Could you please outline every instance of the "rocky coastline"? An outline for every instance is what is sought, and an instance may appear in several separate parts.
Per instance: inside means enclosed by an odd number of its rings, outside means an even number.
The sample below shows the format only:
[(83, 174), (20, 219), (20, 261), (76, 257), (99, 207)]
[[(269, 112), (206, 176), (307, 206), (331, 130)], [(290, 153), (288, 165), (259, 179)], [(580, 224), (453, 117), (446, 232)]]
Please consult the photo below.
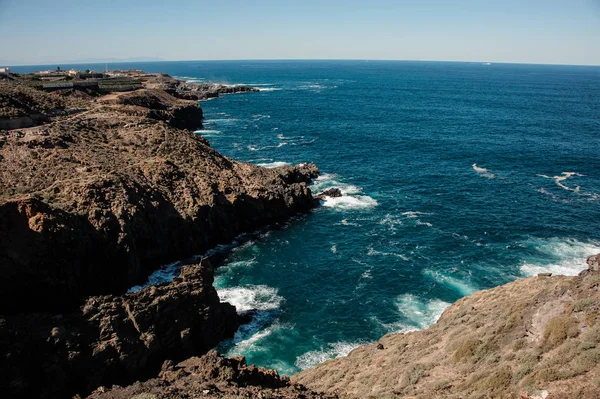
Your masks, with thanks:
[[(198, 102), (180, 97), (203, 98), (234, 91), (214, 85), (194, 87), (163, 75), (149, 75), (138, 90), (86, 96), (62, 90), (47, 93), (18, 82), (0, 83), (1, 122), (0, 141), (0, 313), (1, 390), (11, 397), (67, 397), (77, 394), (85, 395), (101, 385), (124, 384), (156, 375), (164, 360), (178, 361), (204, 353), (235, 332), (240, 322), (233, 306), (220, 302), (212, 283), (212, 267), (208, 262), (187, 266), (173, 282), (127, 294), (127, 288), (143, 282), (154, 269), (166, 263), (196, 255), (246, 232), (285, 221), (291, 216), (308, 211), (316, 205), (307, 184), (320, 173), (314, 164), (268, 169), (231, 160), (214, 151), (202, 136), (191, 132), (201, 126), (202, 111)], [(43, 117), (21, 119), (35, 113)], [(254, 91), (242, 88), (234, 92)]]

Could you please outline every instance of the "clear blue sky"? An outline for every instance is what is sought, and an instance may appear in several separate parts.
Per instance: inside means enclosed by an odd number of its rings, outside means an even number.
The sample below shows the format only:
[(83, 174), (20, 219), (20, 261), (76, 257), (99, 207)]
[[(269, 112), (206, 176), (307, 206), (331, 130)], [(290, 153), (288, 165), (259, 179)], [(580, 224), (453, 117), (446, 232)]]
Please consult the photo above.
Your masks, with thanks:
[(88, 1), (76, 0), (0, 0), (0, 63), (9, 65), (61, 63), (80, 61), (150, 57), (168, 60), (241, 59), (377, 59), (477, 61), (600, 65), (600, 0), (372, 0), (368, 1), (348, 0), (171, 0), (120, 0)]

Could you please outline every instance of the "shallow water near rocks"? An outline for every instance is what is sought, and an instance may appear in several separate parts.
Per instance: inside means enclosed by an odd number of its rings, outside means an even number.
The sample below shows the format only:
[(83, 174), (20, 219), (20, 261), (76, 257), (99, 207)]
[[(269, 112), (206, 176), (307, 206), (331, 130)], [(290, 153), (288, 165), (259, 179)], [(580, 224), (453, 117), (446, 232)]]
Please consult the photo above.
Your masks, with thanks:
[[(230, 157), (268, 167), (314, 161), (324, 174), (312, 184), (315, 192), (338, 186), (344, 196), (325, 200), (322, 207), (282, 228), (247, 240), (229, 253), (217, 273), (215, 284), (222, 297), (242, 310), (257, 309), (255, 321), (241, 328), (235, 338), (218, 348), (228, 355), (244, 355), (251, 362), (290, 374), (329, 358), (346, 354), (358, 344), (375, 341), (383, 334), (424, 328), (433, 323), (450, 303), (470, 293), (541, 272), (575, 274), (586, 267), (584, 258), (600, 251), (600, 158), (600, 67), (547, 66), (468, 63), (332, 61), (241, 61), (237, 62), (175, 62), (130, 64), (112, 66), (165, 72), (189, 81), (215, 81), (256, 86), (261, 92), (226, 96), (202, 103), (205, 115), (205, 135), (216, 150)], [(163, 282), (177, 272), (173, 264), (152, 278)]]

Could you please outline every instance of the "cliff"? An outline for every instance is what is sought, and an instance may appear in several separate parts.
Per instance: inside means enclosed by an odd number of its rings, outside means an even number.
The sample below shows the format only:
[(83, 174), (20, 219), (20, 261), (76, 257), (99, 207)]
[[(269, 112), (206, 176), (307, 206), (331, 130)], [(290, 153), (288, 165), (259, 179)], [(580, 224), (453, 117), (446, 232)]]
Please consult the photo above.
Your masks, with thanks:
[(493, 289), (478, 292), (455, 303), (446, 310), (436, 324), (423, 331), (386, 335), (379, 342), (357, 348), (346, 357), (328, 361), (294, 376), (293, 381), (304, 384), (311, 389), (339, 394), (344, 397), (469, 398), (499, 397), (506, 398), (600, 398), (600, 255), (588, 258), (589, 269), (575, 277), (555, 276), (541, 276), (519, 280)]
[[(83, 103), (85, 107), (70, 115), (55, 115), (47, 124), (0, 133), (0, 313), (17, 313), (23, 311), (62, 311), (75, 309), (89, 295), (120, 294), (129, 287), (143, 282), (151, 271), (159, 265), (200, 253), (220, 243), (228, 242), (241, 233), (286, 220), (289, 216), (312, 209), (314, 201), (306, 185), (319, 171), (314, 165), (268, 169), (231, 160), (214, 151), (202, 136), (177, 128), (187, 126), (200, 126), (201, 110), (197, 102), (181, 100), (155, 89), (142, 89), (134, 92), (113, 94)], [(30, 109), (41, 109), (52, 94), (42, 93), (27, 97), (31, 89), (12, 84), (10, 93), (13, 97), (21, 91)], [(0, 90), (0, 98), (9, 96)]]

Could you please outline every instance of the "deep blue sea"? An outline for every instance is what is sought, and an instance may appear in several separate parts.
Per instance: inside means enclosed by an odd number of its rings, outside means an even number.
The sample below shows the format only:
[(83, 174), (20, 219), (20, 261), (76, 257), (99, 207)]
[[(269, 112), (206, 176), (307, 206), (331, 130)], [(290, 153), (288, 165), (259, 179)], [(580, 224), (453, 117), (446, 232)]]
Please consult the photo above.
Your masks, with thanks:
[[(600, 67), (428, 62), (341, 61), (238, 61), (234, 62), (175, 62), (110, 65), (114, 68), (140, 68), (150, 72), (164, 72), (191, 82), (213, 81), (230, 84), (248, 84), (261, 89), (259, 93), (236, 94), (201, 103), (205, 114), (203, 134), (215, 149), (232, 158), (269, 167), (313, 161), (323, 172), (313, 185), (315, 192), (334, 186), (342, 189), (344, 197), (326, 200), (321, 208), (281, 228), (242, 241), (228, 250), (215, 280), (222, 299), (237, 305), (239, 311), (258, 309), (257, 318), (219, 348), (228, 355), (244, 355), (251, 362), (290, 374), (331, 357), (343, 355), (357, 345), (377, 340), (383, 334), (424, 328), (435, 322), (445, 307), (462, 296), (540, 272), (575, 274), (584, 269), (586, 256), (600, 252)], [(158, 273), (153, 282), (166, 276)]]

